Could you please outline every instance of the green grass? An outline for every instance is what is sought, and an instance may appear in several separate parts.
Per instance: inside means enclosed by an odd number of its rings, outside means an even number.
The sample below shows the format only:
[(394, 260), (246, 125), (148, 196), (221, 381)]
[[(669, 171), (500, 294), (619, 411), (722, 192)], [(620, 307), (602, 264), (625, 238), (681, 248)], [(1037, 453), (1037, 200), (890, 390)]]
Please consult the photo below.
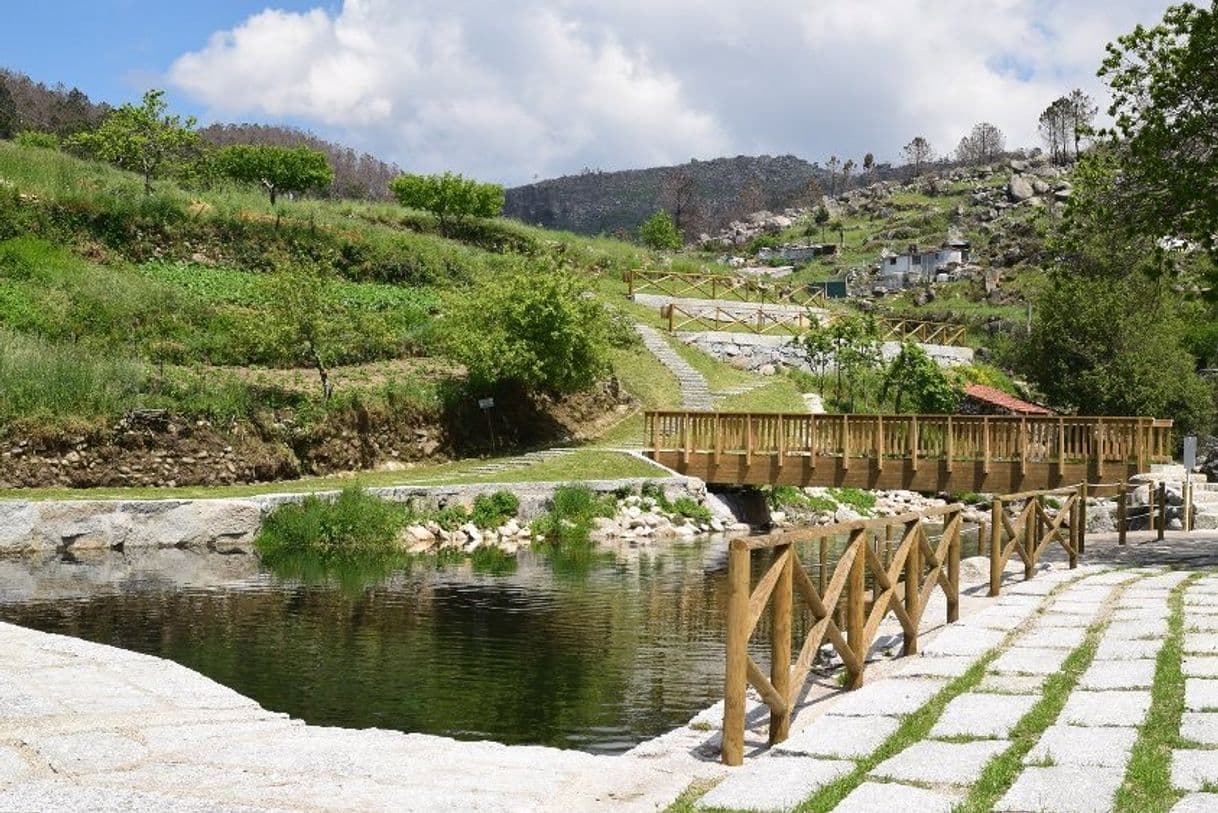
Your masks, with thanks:
[(746, 385), (761, 384), (765, 379), (752, 373), (739, 369), (720, 361), (674, 337), (666, 336), (666, 340), (682, 359), (705, 377), (712, 393)]
[(667, 476), (667, 471), (630, 455), (601, 449), (579, 449), (566, 456), (543, 461), (521, 469), (489, 474), (472, 474), (471, 470), (494, 460), (469, 459), (450, 463), (418, 466), (404, 471), (368, 471), (355, 476), (309, 477), (297, 480), (215, 487), (145, 488), (107, 488), (77, 489), (57, 488), (0, 490), (0, 499), (27, 500), (237, 498), (262, 494), (311, 492), (339, 490), (356, 478), (363, 487), (384, 487), (402, 485), (441, 485), (552, 482), (566, 482), (597, 479), (656, 478)]
[(720, 401), (718, 407), (721, 411), (806, 413), (806, 405), (794, 381), (787, 376), (777, 375), (769, 383), (745, 393), (725, 398)]
[(1118, 813), (1153, 813), (1170, 810), (1182, 795), (1173, 785), (1171, 779), (1171, 750), (1184, 746), (1179, 734), (1180, 722), (1183, 714), (1185, 681), (1182, 671), (1183, 629), (1183, 593), (1189, 581), (1175, 587), (1169, 599), (1170, 612), (1167, 637), (1157, 657), (1149, 711), (1135, 742), (1122, 785), (1117, 794), (1115, 809)]

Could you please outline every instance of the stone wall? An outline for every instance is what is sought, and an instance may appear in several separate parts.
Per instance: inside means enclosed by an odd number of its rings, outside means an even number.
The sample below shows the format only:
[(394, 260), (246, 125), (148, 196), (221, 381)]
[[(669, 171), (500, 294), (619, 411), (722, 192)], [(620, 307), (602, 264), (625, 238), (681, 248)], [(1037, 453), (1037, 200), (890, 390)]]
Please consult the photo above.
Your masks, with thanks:
[[(234, 499), (185, 499), (28, 501), (0, 501), (0, 554), (139, 548), (197, 548), (225, 552), (249, 549), (265, 515), (276, 506), (303, 499), (304, 493), (281, 493)], [(507, 489), (520, 497), (519, 519), (525, 523), (545, 512), (559, 483), (531, 483), (436, 486), (402, 486), (368, 489), (372, 493), (390, 500), (414, 503), (419, 509), (437, 509), (456, 504), (470, 507), (477, 495)], [(584, 484), (600, 494), (611, 493), (623, 487), (638, 488), (646, 481), (658, 485), (671, 500), (688, 495), (702, 502), (706, 497), (705, 484), (695, 478), (669, 477), (665, 478), (592, 481)], [(338, 492), (320, 492), (324, 496), (333, 496)]]
[[(716, 358), (743, 369), (766, 372), (782, 366), (812, 372), (806, 354), (793, 337), (710, 331), (712, 332), (681, 332), (676, 335), (684, 342)], [(972, 363), (974, 355), (973, 348), (942, 345), (919, 344), (938, 365), (946, 368)], [(900, 352), (900, 342), (885, 342), (880, 346), (884, 362), (891, 361)]]

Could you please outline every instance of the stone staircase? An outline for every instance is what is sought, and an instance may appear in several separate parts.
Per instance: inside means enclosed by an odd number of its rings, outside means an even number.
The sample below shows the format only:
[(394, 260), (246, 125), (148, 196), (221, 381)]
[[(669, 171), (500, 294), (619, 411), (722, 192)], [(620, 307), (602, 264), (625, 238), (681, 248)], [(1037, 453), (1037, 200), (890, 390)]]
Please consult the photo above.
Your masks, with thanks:
[(687, 410), (714, 410), (714, 400), (705, 377), (685, 361), (671, 346), (660, 332), (650, 326), (636, 324), (636, 329), (648, 350), (667, 368), (671, 371), (678, 380), (682, 401), (682, 407)]

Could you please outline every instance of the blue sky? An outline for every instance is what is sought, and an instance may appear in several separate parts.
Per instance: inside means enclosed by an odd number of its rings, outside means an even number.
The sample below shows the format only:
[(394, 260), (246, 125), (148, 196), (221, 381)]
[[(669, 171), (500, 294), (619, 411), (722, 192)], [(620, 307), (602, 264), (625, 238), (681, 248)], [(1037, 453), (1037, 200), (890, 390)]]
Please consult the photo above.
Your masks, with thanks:
[(794, 154), (815, 161), (874, 153), (879, 161), (901, 161), (901, 147), (919, 134), (939, 153), (948, 154), (976, 122), (990, 121), (1007, 133), (1009, 147), (1038, 145), (1037, 117), (1057, 97), (1079, 87), (1107, 106), (1106, 90), (1095, 76), (1107, 43), (1140, 23), (1155, 24), (1172, 0), (521, 0), (273, 0), (92, 0), (88, 1), (8, 0), (2, 13), (0, 64), (48, 83), (62, 82), (112, 104), (136, 99), (149, 87), (165, 87), (175, 110), (210, 121), (288, 122), (416, 171), (453, 170), (509, 184), (591, 169), (622, 169), (741, 154)]

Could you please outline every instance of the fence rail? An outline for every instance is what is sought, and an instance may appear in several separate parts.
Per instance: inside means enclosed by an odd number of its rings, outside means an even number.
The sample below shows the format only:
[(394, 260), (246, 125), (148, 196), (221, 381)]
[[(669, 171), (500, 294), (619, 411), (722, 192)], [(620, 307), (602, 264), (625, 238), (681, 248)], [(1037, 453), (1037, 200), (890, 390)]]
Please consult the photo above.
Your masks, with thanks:
[(960, 344), (968, 329), (955, 323), (921, 321), (883, 317), (876, 317), (875, 320), (880, 332), (881, 340), (912, 341), (918, 343), (954, 346)]
[(672, 304), (661, 307), (661, 318), (667, 320), (669, 332), (675, 332), (685, 330), (743, 332), (761, 335), (794, 335), (806, 331), (813, 325), (820, 324), (820, 320), (814, 312), (759, 308), (746, 310), (742, 308), (723, 308), (718, 306), (690, 307)]
[[(761, 537), (734, 539), (729, 546), (727, 632), (722, 762), (739, 766), (743, 760), (746, 691), (751, 682), (770, 710), (769, 739), (771, 746), (787, 738), (792, 711), (823, 642), (827, 639), (844, 662), (851, 690), (862, 686), (868, 652), (884, 617), (892, 613), (902, 627), (905, 654), (916, 654), (919, 625), (934, 589), (941, 588), (947, 599), (947, 622), (958, 619), (961, 505), (957, 504), (918, 513), (782, 532)], [(748, 653), (748, 641), (768, 608), (770, 613), (770, 672), (768, 677)], [(796, 544), (821, 540), (820, 577), (815, 585), (800, 560)], [(811, 615), (811, 624), (792, 663), (792, 640), (797, 595)], [(849, 537), (830, 576), (825, 573), (824, 540)], [(871, 535), (889, 532), (894, 526), (902, 530), (897, 548), (886, 547), (882, 558)], [(772, 557), (754, 584), (752, 563), (757, 551), (770, 551)], [(927, 520), (942, 520), (944, 530), (936, 539), (926, 533)], [(841, 605), (845, 630), (834, 611)]]
[(828, 308), (828, 299), (824, 290), (804, 284), (784, 283), (780, 281), (767, 281), (741, 276), (719, 274), (631, 270), (624, 274), (629, 296), (650, 290), (676, 298), (699, 298), (737, 301), (748, 303), (793, 305), (803, 307)]
[[(1025, 580), (1031, 579), (1042, 554), (1055, 542), (1065, 549), (1071, 569), (1076, 568), (1081, 554), (1085, 551), (1085, 538), (1087, 483), (1064, 488), (998, 496), (993, 499), (991, 511), (990, 584), (989, 595), (999, 595), (1006, 566), (1013, 555), (1018, 554), (1023, 563)], [(1016, 511), (1013, 518), (1007, 514), (1007, 506), (1023, 501), (1023, 507)]]

